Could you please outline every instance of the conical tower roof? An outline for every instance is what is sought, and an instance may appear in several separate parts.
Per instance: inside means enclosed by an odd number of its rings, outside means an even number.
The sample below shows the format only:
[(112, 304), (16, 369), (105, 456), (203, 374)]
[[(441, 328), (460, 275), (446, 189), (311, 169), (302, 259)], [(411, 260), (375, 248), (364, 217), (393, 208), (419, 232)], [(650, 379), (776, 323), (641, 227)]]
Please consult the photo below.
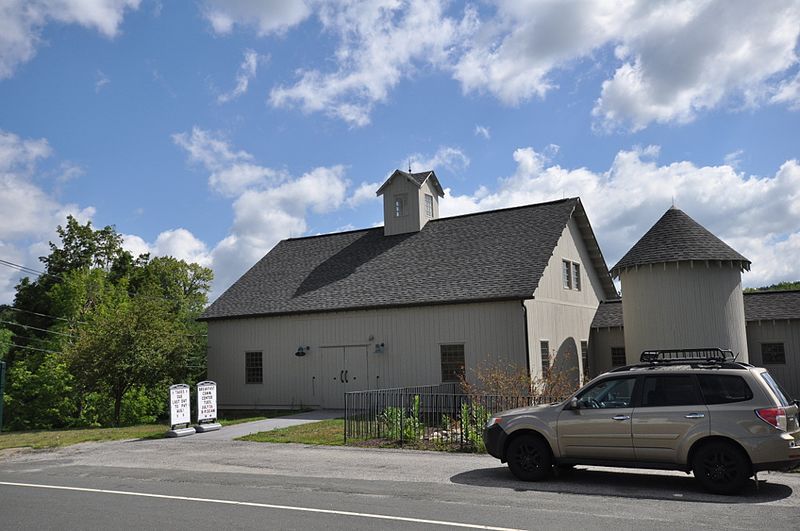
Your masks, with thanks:
[(730, 261), (739, 263), (740, 268), (749, 270), (750, 261), (733, 249), (678, 208), (671, 207), (611, 270), (612, 277), (618, 277), (621, 271), (627, 268), (650, 264), (686, 261)]

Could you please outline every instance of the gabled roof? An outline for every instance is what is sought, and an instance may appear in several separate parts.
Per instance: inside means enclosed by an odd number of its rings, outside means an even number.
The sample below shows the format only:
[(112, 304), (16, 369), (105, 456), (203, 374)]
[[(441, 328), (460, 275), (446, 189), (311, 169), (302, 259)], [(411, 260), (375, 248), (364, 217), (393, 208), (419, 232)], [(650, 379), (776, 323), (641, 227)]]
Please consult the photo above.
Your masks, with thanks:
[[(571, 198), (547, 203), (432, 220), (419, 232), (384, 237), (383, 227), (327, 235), (283, 240), (202, 313), (201, 320), (387, 307), (411, 306), (497, 300), (530, 299), (568, 222), (575, 215), (580, 227), (585, 214), (578, 198)], [(604, 262), (597, 272), (610, 298), (617, 296)], [(594, 260), (596, 268), (602, 258), (598, 247)], [(597, 242), (586, 242), (591, 251)]]
[(749, 269), (750, 261), (733, 249), (678, 208), (671, 207), (611, 270), (612, 277), (617, 277), (623, 269), (650, 264), (686, 261), (704, 261), (709, 260), (738, 262), (742, 269)]
[[(745, 319), (747, 322), (795, 319), (800, 319), (800, 290), (793, 291), (780, 291), (746, 292), (743, 295)], [(592, 323), (592, 328), (622, 327), (624, 325), (621, 299), (604, 301), (599, 306)]]
[(393, 179), (398, 177), (406, 179), (418, 188), (422, 187), (426, 181), (430, 179), (432, 186), (440, 197), (444, 197), (444, 192), (433, 170), (415, 173), (404, 172), (398, 169), (393, 172), (390, 176), (377, 191), (376, 195), (380, 196)]

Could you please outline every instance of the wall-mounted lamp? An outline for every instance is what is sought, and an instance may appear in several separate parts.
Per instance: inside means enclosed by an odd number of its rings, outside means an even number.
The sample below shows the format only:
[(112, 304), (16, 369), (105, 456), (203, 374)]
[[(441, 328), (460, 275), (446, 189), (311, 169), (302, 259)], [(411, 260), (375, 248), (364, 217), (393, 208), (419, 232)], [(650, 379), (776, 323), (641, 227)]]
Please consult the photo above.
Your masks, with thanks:
[(384, 343), (376, 343), (375, 346), (374, 353), (379, 354), (379, 353), (383, 353), (384, 351), (385, 346)]
[(299, 346), (296, 352), (295, 351), (295, 356), (301, 357), (306, 355), (310, 350), (310, 346)]

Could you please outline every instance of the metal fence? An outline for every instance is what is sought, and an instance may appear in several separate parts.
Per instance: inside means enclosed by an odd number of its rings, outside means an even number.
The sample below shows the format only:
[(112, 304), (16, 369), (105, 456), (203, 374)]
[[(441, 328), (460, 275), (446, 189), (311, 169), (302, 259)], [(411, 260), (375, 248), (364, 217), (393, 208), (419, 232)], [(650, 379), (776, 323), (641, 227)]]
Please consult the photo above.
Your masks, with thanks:
[(422, 448), (453, 449), (476, 451), (483, 451), (482, 431), (485, 425), (494, 413), (513, 408), (549, 403), (557, 401), (548, 397), (481, 395), (469, 395), (463, 392), (458, 384), (443, 384), (432, 386), (423, 386), (350, 392), (345, 394), (345, 421), (344, 432), (345, 444), (384, 445), (410, 445)]

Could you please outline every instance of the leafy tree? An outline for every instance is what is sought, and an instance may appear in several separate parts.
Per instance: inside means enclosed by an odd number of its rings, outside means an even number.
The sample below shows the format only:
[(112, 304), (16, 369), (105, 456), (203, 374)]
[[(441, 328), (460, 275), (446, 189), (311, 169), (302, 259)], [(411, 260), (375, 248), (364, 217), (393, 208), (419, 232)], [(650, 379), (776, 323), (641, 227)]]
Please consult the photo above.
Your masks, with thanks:
[(115, 425), (120, 425), (123, 400), (128, 392), (138, 387), (152, 387), (164, 384), (185, 366), (190, 344), (182, 326), (171, 318), (167, 301), (141, 297), (129, 298), (125, 296), (97, 307), (88, 318), (87, 325), (79, 327), (76, 340), (67, 347), (67, 352), (75, 373), (87, 390), (108, 393), (114, 404), (113, 421)]
[(71, 424), (70, 419), (74, 418), (76, 411), (73, 395), (74, 379), (62, 354), (45, 353), (40, 361), (34, 356), (16, 362), (9, 371), (6, 401), (8, 408), (8, 424), (12, 429), (51, 428), (61, 428)]
[(747, 288), (743, 291), (747, 292), (770, 291), (781, 291), (800, 290), (800, 281), (785, 281), (774, 284), (757, 288)]

